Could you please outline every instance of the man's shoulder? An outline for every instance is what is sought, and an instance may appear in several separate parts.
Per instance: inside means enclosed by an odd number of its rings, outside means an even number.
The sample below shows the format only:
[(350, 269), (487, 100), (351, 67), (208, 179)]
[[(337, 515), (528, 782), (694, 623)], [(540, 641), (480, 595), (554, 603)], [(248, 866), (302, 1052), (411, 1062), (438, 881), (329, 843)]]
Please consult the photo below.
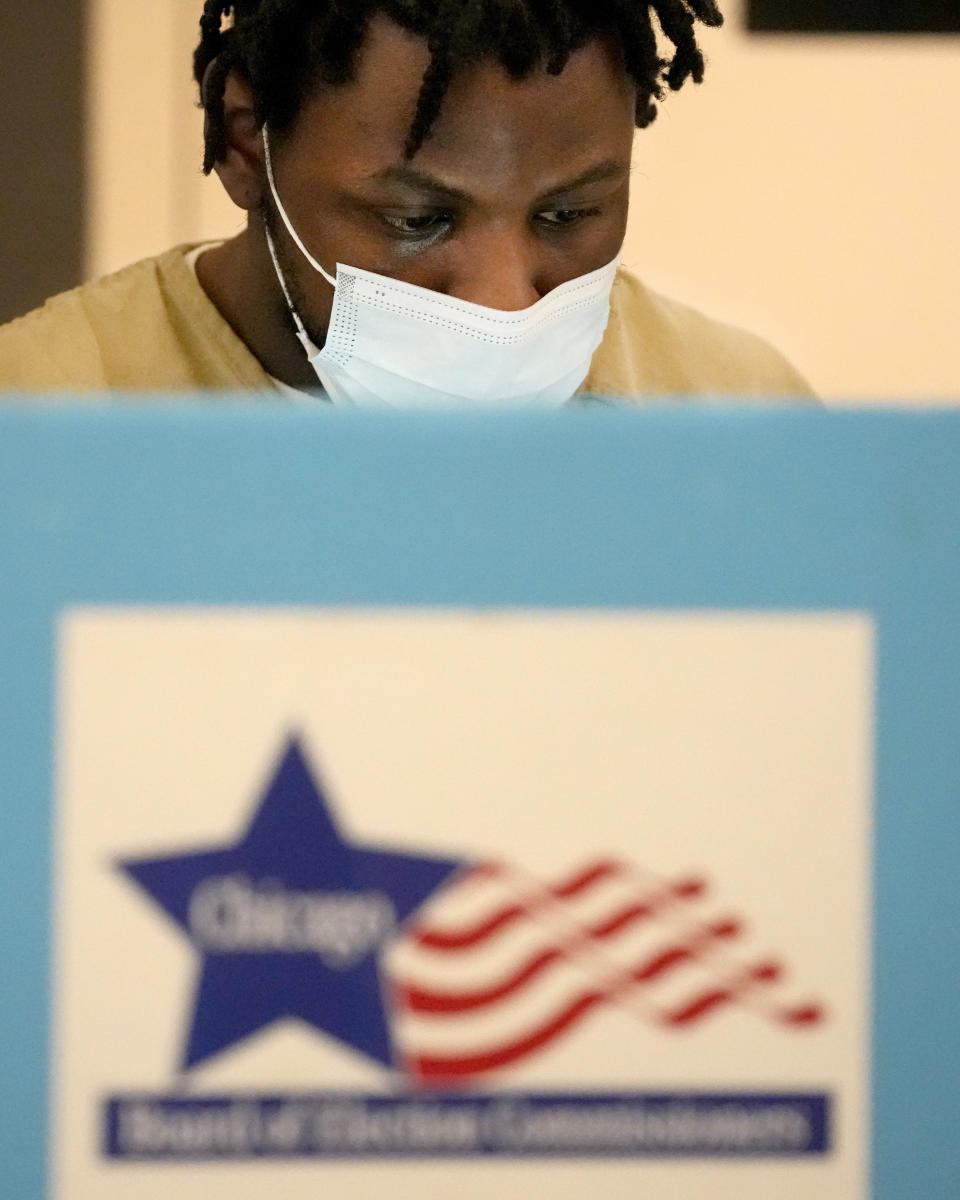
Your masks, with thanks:
[(736, 326), (711, 318), (694, 308), (649, 289), (634, 274), (621, 269), (613, 287), (610, 322), (583, 389), (610, 396), (651, 397), (811, 398), (810, 385), (780, 352), (763, 339)]
[(192, 247), (178, 246), (158, 256), (148, 258), (47, 301), (43, 306), (0, 329), (0, 389), (14, 390), (67, 389), (78, 391), (111, 389), (164, 390), (190, 388), (258, 386), (263, 372), (205, 295), (184, 257)]
[(110, 352), (124, 342), (129, 355), (130, 339), (137, 329), (152, 323), (163, 308), (162, 270), (176, 251), (137, 262), (105, 277), (50, 298), (42, 306), (0, 328), (0, 386), (29, 389), (70, 387), (83, 390), (110, 386), (108, 378)]

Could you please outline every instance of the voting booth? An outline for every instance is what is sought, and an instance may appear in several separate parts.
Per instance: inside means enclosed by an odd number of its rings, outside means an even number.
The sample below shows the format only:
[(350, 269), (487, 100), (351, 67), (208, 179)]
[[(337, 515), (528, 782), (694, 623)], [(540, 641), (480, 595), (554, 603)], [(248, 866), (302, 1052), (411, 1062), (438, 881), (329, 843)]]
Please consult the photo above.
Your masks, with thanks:
[(372, 1197), (670, 1196), (672, 1200), (955, 1197), (959, 1186), (956, 867), (960, 845), (960, 414), (692, 408), (625, 411), (600, 406), (554, 415), (367, 416), (237, 402), (135, 402), (93, 406), (32, 402), (0, 408), (0, 702), (4, 747), (0, 806), (5, 1194), (26, 1200)]

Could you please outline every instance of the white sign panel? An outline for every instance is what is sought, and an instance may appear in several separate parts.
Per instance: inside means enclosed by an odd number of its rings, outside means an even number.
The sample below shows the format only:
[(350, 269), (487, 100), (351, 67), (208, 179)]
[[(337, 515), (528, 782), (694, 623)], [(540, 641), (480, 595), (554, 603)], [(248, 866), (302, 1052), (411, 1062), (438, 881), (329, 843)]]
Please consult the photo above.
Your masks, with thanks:
[(360, 1200), (416, 1188), (423, 1197), (541, 1194), (579, 1200), (596, 1184), (612, 1199), (647, 1194), (682, 1200), (867, 1197), (869, 892), (873, 676), (873, 627), (859, 614), (110, 609), (72, 611), (61, 625), (57, 938), (53, 1107), (55, 1200), (270, 1198), (292, 1200), (324, 1190)]

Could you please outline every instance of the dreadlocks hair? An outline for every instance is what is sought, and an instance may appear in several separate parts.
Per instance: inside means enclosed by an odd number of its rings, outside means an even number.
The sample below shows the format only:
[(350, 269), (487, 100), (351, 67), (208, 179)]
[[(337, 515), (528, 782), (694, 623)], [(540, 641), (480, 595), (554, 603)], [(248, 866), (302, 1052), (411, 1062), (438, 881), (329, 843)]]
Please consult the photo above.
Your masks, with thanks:
[[(200, 22), (201, 40), (194, 56), (194, 71), (206, 117), (204, 172), (208, 174), (227, 154), (223, 97), (228, 73), (236, 69), (252, 86), (257, 119), (280, 135), (291, 126), (304, 101), (321, 86), (349, 83), (371, 17), (379, 13), (426, 41), (430, 56), (405, 148), (406, 158), (414, 156), (431, 130), (456, 70), (485, 59), (497, 60), (513, 78), (522, 79), (539, 67), (558, 76), (573, 53), (597, 35), (610, 35), (619, 43), (626, 71), (637, 85), (636, 125), (642, 129), (651, 123), (666, 86), (677, 91), (688, 78), (701, 83), (705, 62), (696, 41), (695, 22), (717, 27), (724, 20), (713, 0), (206, 0)], [(674, 50), (671, 59), (660, 58), (656, 25)]]

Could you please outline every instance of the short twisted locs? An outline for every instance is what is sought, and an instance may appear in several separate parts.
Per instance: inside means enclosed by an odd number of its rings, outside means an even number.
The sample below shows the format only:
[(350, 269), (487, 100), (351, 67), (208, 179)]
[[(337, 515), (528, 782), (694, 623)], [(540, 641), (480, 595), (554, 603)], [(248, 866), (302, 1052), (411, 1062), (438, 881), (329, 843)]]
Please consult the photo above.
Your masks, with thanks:
[[(404, 29), (425, 39), (430, 55), (405, 148), (408, 159), (417, 153), (436, 119), (456, 70), (486, 59), (498, 61), (513, 78), (522, 79), (539, 67), (558, 76), (574, 52), (596, 36), (611, 36), (620, 47), (626, 71), (637, 85), (636, 125), (643, 128), (653, 120), (666, 86), (675, 91), (687, 80), (702, 81), (705, 63), (695, 37), (695, 23), (718, 27), (723, 19), (713, 0), (206, 0), (200, 22), (201, 40), (194, 57), (194, 71), (206, 117), (204, 170), (207, 174), (225, 157), (224, 90), (229, 71), (238, 71), (253, 88), (257, 119), (280, 135), (291, 126), (303, 103), (320, 88), (350, 81), (370, 18), (380, 13)], [(659, 53), (658, 32), (673, 46), (673, 56), (665, 60)]]

